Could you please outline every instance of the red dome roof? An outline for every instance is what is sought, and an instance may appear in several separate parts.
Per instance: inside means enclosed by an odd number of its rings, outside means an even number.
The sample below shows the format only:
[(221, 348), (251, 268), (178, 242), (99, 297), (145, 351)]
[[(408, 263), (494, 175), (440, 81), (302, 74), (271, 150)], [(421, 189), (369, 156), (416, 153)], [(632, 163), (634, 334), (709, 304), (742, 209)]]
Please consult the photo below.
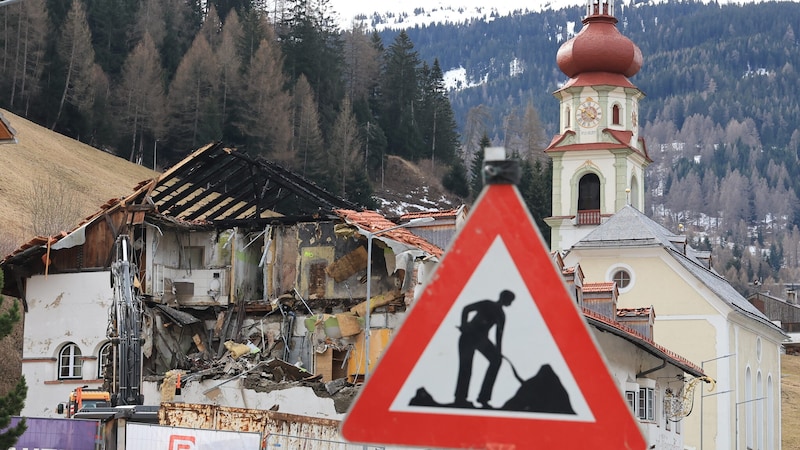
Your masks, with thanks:
[(562, 45), (557, 54), (557, 65), (568, 77), (573, 78), (582, 73), (591, 72), (603, 72), (619, 74), (630, 77), (636, 74), (640, 70), (643, 61), (641, 50), (629, 39), (621, 34), (616, 27), (617, 19), (607, 13), (608, 4), (603, 4), (604, 14), (599, 13), (599, 6), (596, 2), (593, 6), (594, 14), (590, 15), (583, 20), (584, 27), (577, 35)]

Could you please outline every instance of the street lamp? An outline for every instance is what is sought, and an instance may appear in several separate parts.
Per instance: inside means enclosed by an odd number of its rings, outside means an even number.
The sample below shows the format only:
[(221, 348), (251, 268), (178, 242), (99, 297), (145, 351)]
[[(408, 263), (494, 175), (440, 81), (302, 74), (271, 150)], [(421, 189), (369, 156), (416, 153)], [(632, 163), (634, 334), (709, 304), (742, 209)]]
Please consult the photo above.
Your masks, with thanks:
[[(703, 425), (704, 417), (703, 413), (704, 397), (703, 391), (701, 388), (700, 421), (700, 450), (702, 450), (704, 445), (703, 440)], [(710, 362), (734, 356), (737, 354), (733, 353), (703, 361), (701, 361), (701, 372), (705, 373), (704, 369), (704, 365), (706, 362)], [(724, 393), (731, 392), (729, 389), (728, 391), (720, 392), (713, 394), (708, 396), (719, 395)]]
[(739, 423), (738, 416), (739, 418), (738, 411), (738, 407), (743, 404), (766, 399), (766, 397), (762, 397), (758, 398), (752, 399), (736, 403), (736, 416), (735, 429), (736, 449), (738, 450), (739, 446), (739, 432), (738, 423)]
[(428, 222), (434, 221), (433, 217), (428, 216), (412, 219), (408, 222), (388, 228), (367, 233), (367, 270), (366, 277), (367, 281), (366, 292), (365, 334), (365, 350), (366, 354), (365, 379), (369, 376), (370, 368), (370, 336), (371, 332), (370, 327), (371, 303), (371, 282), (372, 250), (372, 241), (375, 236), (397, 229)]

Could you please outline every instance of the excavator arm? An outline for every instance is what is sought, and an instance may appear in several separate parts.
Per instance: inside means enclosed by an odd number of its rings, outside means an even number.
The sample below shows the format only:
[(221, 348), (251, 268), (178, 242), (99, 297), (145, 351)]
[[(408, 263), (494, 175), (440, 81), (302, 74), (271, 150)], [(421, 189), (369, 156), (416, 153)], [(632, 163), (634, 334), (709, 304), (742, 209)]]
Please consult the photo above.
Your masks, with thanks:
[(141, 351), (142, 301), (134, 282), (136, 265), (132, 262), (133, 250), (129, 235), (120, 235), (115, 242), (115, 259), (112, 263), (111, 268), (114, 297), (109, 318), (108, 337), (114, 345), (114, 381), (112, 389), (112, 405), (141, 405), (145, 401), (141, 392), (142, 366)]

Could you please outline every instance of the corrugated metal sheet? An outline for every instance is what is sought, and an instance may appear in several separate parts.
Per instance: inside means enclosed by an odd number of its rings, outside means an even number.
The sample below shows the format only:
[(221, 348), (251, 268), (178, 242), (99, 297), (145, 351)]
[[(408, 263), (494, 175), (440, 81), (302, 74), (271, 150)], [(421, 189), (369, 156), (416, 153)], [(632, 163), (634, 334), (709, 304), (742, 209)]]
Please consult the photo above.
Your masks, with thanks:
[[(302, 448), (322, 450), (344, 442), (339, 433), (340, 421), (336, 420), (289, 414), (266, 410), (250, 409), (204, 404), (174, 403), (162, 403), (159, 413), (159, 423), (163, 425), (194, 428), (251, 432), (260, 432), (266, 435), (282, 435), (289, 444), (281, 448), (301, 448), (291, 445), (290, 441), (301, 441), (305, 442)], [(316, 440), (314, 445), (308, 445)]]

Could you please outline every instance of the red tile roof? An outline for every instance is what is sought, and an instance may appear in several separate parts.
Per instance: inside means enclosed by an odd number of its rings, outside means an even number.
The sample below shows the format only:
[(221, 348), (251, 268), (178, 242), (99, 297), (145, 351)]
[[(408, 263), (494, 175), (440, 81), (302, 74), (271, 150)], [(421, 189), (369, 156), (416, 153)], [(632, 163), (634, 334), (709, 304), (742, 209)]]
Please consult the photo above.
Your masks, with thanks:
[(583, 286), (583, 293), (590, 293), (611, 292), (615, 289), (615, 282), (594, 282), (592, 283), (585, 283)]
[(622, 324), (611, 318), (609, 318), (585, 308), (582, 308), (584, 315), (589, 319), (603, 324), (607, 327), (613, 328), (633, 342), (650, 348), (668, 357), (681, 368), (695, 376), (701, 376), (705, 375), (702, 369), (687, 359), (679, 355), (656, 343), (651, 339), (646, 337), (635, 330)]
[[(359, 211), (343, 209), (337, 209), (333, 211), (348, 223), (352, 224), (365, 231), (370, 232), (378, 231), (390, 228), (399, 225), (387, 219), (381, 214), (371, 211)], [(416, 247), (438, 258), (442, 256), (444, 252), (441, 248), (414, 234), (404, 228), (398, 228), (380, 235), (410, 246)]]

